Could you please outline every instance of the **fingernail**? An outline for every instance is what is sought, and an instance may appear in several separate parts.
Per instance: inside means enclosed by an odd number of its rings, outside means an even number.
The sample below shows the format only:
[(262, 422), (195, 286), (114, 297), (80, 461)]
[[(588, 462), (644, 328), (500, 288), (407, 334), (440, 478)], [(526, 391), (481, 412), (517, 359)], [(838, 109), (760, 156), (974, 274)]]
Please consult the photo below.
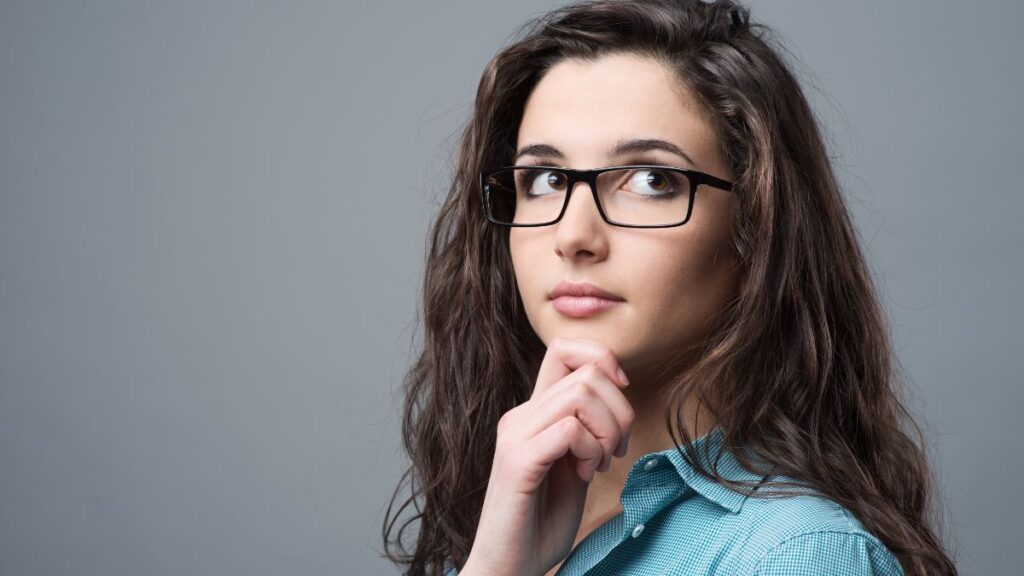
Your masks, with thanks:
[(620, 367), (618, 370), (618, 374), (621, 382), (628, 387), (629, 383), (629, 382), (623, 369)]

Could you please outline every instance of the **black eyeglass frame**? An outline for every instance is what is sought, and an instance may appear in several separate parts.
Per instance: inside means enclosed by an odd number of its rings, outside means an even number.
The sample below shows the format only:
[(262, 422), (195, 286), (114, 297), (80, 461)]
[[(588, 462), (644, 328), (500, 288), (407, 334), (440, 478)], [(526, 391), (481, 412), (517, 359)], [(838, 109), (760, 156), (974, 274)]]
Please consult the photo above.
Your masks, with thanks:
[[(683, 226), (690, 220), (698, 186), (703, 184), (728, 191), (732, 191), (734, 183), (716, 177), (706, 173), (694, 170), (662, 165), (632, 165), (612, 166), (593, 169), (581, 170), (553, 166), (533, 165), (511, 165), (481, 170), (479, 183), (481, 191), (482, 205), (485, 217), (488, 221), (496, 225), (508, 227), (535, 227), (552, 225), (560, 221), (566, 210), (576, 183), (582, 181), (588, 184), (602, 219), (607, 223), (614, 226), (633, 228), (663, 228)], [(623, 169), (655, 169), (680, 173), (686, 176), (690, 184), (690, 193), (686, 216), (681, 222), (661, 225), (642, 225), (618, 223), (610, 220), (604, 210), (597, 191), (597, 177), (604, 172)], [(489, 187), (486, 179), (493, 174), (514, 169), (528, 169), (557, 171), (567, 176), (568, 188), (563, 205), (557, 217), (549, 222), (534, 224), (519, 224), (499, 222), (491, 218), (489, 207)]]

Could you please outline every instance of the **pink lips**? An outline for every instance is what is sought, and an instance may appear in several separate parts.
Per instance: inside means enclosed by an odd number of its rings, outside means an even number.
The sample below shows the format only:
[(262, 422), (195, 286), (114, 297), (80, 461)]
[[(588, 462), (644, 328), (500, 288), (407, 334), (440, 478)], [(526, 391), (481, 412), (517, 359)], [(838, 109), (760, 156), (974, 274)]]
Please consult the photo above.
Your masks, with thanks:
[(572, 317), (585, 317), (613, 307), (624, 301), (621, 297), (591, 284), (585, 283), (578, 283), (560, 282), (550, 294), (554, 308), (562, 314)]

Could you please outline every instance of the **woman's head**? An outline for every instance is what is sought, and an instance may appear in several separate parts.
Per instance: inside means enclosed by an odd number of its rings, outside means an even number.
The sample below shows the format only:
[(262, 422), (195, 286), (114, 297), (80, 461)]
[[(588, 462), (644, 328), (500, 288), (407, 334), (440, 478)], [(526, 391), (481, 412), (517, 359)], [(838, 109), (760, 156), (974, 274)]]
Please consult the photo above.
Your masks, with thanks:
[[(558, 336), (596, 339), (612, 349), (634, 383), (648, 383), (645, 373), (703, 342), (717, 314), (737, 296), (739, 274), (733, 242), (736, 201), (731, 191), (701, 185), (686, 223), (678, 227), (636, 228), (613, 226), (603, 220), (586, 185), (579, 184), (558, 224), (539, 227), (512, 227), (509, 233), (509, 249), (520, 296), (531, 325), (545, 345)], [(675, 166), (704, 172), (728, 181), (732, 176), (702, 104), (695, 99), (671, 65), (655, 57), (620, 51), (590, 59), (566, 58), (547, 69), (527, 99), (517, 133), (516, 164), (587, 168), (636, 164)], [(561, 281), (592, 283), (623, 298), (623, 302), (601, 313), (584, 317), (566, 315), (554, 307), (550, 292)], [(639, 172), (623, 177), (616, 188), (625, 201), (661, 202), (660, 209), (679, 211), (675, 221), (685, 214), (685, 202), (649, 200), (651, 195), (670, 193), (682, 198), (689, 195), (690, 187), (673, 191), (670, 177), (656, 172)], [(685, 155), (650, 146), (611, 156), (613, 149), (625, 142), (659, 140), (679, 149)], [(556, 191), (540, 176), (537, 193)]]
[[(680, 412), (683, 399), (696, 398), (724, 430), (726, 447), (751, 447), (773, 473), (802, 480), (849, 509), (899, 557), (910, 573), (956, 573), (931, 528), (932, 486), (919, 431), (904, 407), (882, 309), (811, 109), (767, 27), (749, 21), (747, 10), (730, 0), (611, 0), (567, 5), (528, 22), (517, 39), (488, 62), (479, 83), (473, 113), (461, 136), (452, 184), (431, 231), (423, 288), (424, 349), (407, 375), (403, 433), (414, 493), (405, 504), (427, 505), (413, 520), (421, 520), (416, 555), (394, 560), (411, 564), (411, 575), (451, 559), (460, 567), (469, 551), (483, 500), (498, 420), (507, 411), (528, 399), (548, 340), (560, 336), (594, 338), (613, 348), (627, 370), (657, 369), (668, 376), (664, 424), (690, 443)], [(733, 183), (731, 191), (701, 185), (688, 223), (676, 228), (619, 228), (602, 222), (585, 185), (578, 185), (560, 223), (536, 228), (504, 228), (486, 220), (479, 174), (484, 170), (514, 164), (520, 147), (539, 143), (557, 147), (563, 158), (518, 158), (573, 168), (595, 168), (619, 162), (670, 165), (698, 170)], [(582, 321), (564, 318), (552, 311), (546, 295), (561, 280), (591, 282), (624, 297), (623, 305)], [(686, 152), (691, 161), (659, 150), (640, 157), (609, 158), (607, 153), (620, 139), (664, 139)], [(733, 485), (710, 470), (705, 472), (737, 491), (752, 487)], [(766, 483), (753, 496), (774, 494)], [(916, 430), (916, 443), (903, 429)]]
[[(767, 28), (749, 22), (747, 10), (732, 2), (650, 0), (641, 2), (589, 2), (564, 7), (530, 23), (524, 38), (499, 53), (488, 65), (479, 85), (474, 116), (463, 136), (452, 202), (466, 230), (467, 254), (479, 257), (481, 302), (488, 314), (533, 329), (516, 335), (521, 349), (534, 351), (555, 336), (586, 336), (610, 346), (633, 379), (642, 383), (705, 360), (704, 366), (688, 372), (708, 383), (694, 392), (716, 414), (714, 392), (728, 392), (725, 387), (712, 385), (737, 358), (729, 360), (723, 340), (744, 321), (756, 327), (775, 311), (789, 288), (806, 281), (795, 268), (825, 256), (819, 246), (826, 242), (840, 250), (854, 250), (851, 228), (827, 161), (811, 112), (794, 77), (767, 41)], [(559, 224), (537, 228), (502, 228), (485, 222), (477, 175), (484, 169), (543, 158), (516, 155), (526, 144), (552, 144), (565, 155), (543, 159), (545, 164), (588, 169), (627, 159), (606, 156), (617, 142), (637, 138), (666, 140), (686, 152), (690, 160), (663, 151), (630, 155), (628, 159), (692, 168), (735, 183), (732, 192), (709, 186), (699, 186), (688, 223), (678, 228), (618, 228), (600, 221), (590, 194), (575, 194)], [(547, 295), (561, 280), (590, 282), (621, 295), (627, 302), (597, 317), (570, 320), (554, 311)], [(744, 348), (734, 332), (734, 349)], [(678, 385), (680, 396), (690, 389)]]

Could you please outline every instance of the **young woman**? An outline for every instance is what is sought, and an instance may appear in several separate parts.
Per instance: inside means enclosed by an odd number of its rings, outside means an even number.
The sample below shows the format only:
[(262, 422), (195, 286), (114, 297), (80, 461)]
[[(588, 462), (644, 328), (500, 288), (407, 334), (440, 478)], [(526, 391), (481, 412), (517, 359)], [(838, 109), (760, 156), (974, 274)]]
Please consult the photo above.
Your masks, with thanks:
[(884, 315), (811, 108), (764, 26), (750, 23), (748, 10), (730, 1), (636, 0), (592, 2), (565, 6), (530, 22), (523, 37), (494, 57), (482, 75), (472, 116), (461, 138), (455, 179), (432, 231), (424, 282), (424, 348), (408, 375), (402, 435), (411, 458), (412, 495), (393, 517), (389, 506), (383, 534), (386, 550), (399, 512), (412, 503), (418, 512), (399, 529), (420, 521), (415, 552), (387, 555), (414, 574), (506, 575), (651, 574), (956, 574), (933, 521), (935, 497), (921, 432), (906, 409)]

